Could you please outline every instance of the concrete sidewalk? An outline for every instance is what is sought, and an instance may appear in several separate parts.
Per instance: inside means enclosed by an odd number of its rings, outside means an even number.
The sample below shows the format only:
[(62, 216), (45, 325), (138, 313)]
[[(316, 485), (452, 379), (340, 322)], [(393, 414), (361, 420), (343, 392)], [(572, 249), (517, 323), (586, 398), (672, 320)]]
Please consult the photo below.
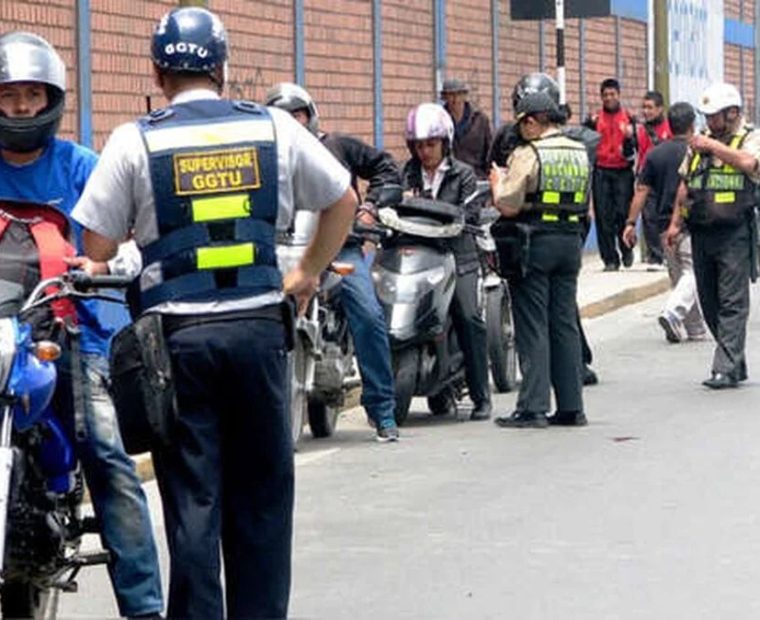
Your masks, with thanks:
[[(603, 265), (596, 251), (589, 251), (584, 255), (582, 271), (579, 278), (578, 299), (582, 318), (594, 318), (667, 291), (670, 285), (667, 273), (663, 267), (653, 271), (648, 270), (649, 266), (638, 261), (638, 251), (636, 251), (636, 260), (632, 267), (615, 272), (603, 272)], [(151, 458), (149, 454), (135, 456), (136, 467), (141, 480), (146, 481), (155, 478)], [(354, 399), (349, 399), (350, 406), (358, 405), (358, 396)]]
[(670, 286), (668, 275), (664, 266), (655, 268), (639, 261), (637, 249), (635, 252), (636, 260), (631, 268), (622, 268), (615, 272), (603, 272), (603, 264), (596, 251), (585, 253), (578, 286), (578, 299), (582, 318), (593, 318), (613, 311), (624, 306), (636, 303), (669, 290)]

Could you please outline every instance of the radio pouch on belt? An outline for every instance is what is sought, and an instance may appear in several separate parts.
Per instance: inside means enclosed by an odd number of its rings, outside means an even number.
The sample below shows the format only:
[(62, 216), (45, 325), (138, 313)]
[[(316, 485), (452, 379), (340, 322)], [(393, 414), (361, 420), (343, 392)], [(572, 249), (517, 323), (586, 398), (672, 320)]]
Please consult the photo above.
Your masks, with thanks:
[(128, 454), (139, 454), (150, 450), (155, 447), (166, 447), (170, 445), (174, 421), (176, 417), (176, 398), (169, 354), (163, 332), (162, 317), (159, 313), (149, 313), (139, 317), (134, 323), (121, 330), (113, 339), (110, 356), (111, 392), (125, 449)]
[(512, 279), (524, 277), (526, 272), (527, 262), (530, 240), (530, 230), (528, 226), (512, 221), (501, 219), (492, 226), (491, 231), (497, 250), (499, 262), (499, 274), (506, 279)]

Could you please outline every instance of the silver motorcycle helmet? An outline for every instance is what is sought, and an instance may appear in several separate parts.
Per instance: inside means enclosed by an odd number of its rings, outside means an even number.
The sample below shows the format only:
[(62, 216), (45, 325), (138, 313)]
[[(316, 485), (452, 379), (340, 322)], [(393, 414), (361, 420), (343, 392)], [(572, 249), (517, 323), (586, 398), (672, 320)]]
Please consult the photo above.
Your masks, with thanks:
[(24, 32), (13, 32), (0, 36), (0, 84), (7, 84), (27, 82), (41, 83), (46, 86), (48, 101), (47, 107), (35, 116), (28, 118), (10, 118), (0, 113), (0, 148), (15, 152), (31, 152), (44, 146), (56, 134), (63, 114), (66, 88), (66, 70), (62, 59), (53, 47), (43, 38), (35, 34)]
[(276, 107), (291, 113), (305, 108), (309, 117), (309, 120), (306, 126), (314, 135), (318, 135), (319, 123), (319, 115), (317, 107), (313, 99), (306, 89), (294, 83), (286, 82), (281, 82), (272, 87), (268, 92), (266, 96), (266, 105)]

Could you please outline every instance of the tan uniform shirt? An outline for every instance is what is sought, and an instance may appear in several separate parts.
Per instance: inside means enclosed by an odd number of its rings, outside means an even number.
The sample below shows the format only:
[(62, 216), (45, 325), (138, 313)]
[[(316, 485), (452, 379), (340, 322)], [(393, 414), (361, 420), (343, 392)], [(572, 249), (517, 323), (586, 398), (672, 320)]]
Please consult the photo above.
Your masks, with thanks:
[[(540, 169), (539, 159), (534, 148), (528, 144), (516, 147), (506, 164), (506, 172), (502, 177), (495, 192), (495, 200), (496, 206), (503, 205), (513, 208), (520, 208), (520, 210), (529, 210), (533, 205), (526, 202), (525, 198), (527, 194), (536, 192), (538, 188)], [(560, 134), (560, 129), (553, 127), (544, 132), (540, 138), (544, 138)]]
[[(744, 141), (740, 150), (752, 154), (760, 163), (760, 130), (755, 129), (751, 129)], [(688, 179), (689, 167), (695, 152), (689, 147), (679, 169), (679, 174), (682, 179)], [(747, 175), (753, 183), (760, 183), (760, 169), (756, 168), (752, 174)], [(732, 137), (747, 129), (746, 123), (743, 120), (739, 130), (733, 133)], [(717, 167), (721, 166), (723, 162), (713, 156), (713, 165)], [(712, 137), (709, 132), (707, 137)]]

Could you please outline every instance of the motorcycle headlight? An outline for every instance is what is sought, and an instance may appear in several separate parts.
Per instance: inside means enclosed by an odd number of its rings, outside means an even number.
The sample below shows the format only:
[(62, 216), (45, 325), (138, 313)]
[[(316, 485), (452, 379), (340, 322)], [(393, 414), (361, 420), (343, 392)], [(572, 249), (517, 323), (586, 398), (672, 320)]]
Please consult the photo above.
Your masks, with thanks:
[(376, 273), (376, 284), (378, 297), (384, 304), (403, 303), (413, 303), (440, 283), (445, 277), (446, 272), (444, 266), (439, 266), (425, 272), (416, 274), (400, 275), (385, 271)]

